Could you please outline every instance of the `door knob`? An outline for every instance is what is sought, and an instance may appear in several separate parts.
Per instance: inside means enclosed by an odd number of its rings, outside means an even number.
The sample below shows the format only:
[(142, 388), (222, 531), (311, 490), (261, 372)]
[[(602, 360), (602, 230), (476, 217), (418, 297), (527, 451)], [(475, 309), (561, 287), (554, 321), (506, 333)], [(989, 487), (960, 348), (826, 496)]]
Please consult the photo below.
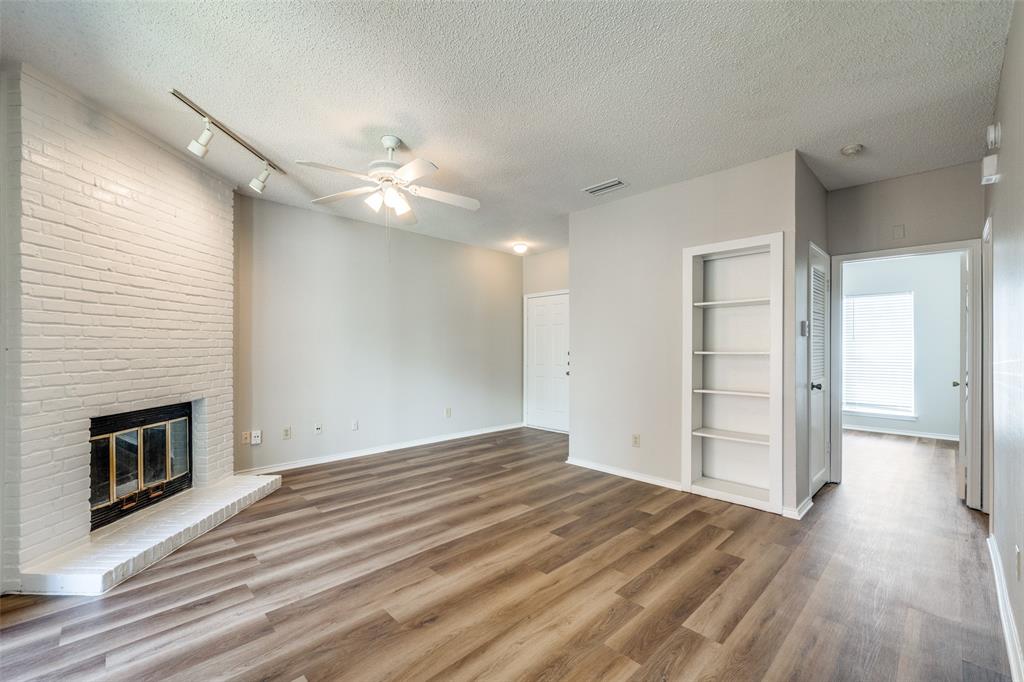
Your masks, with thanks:
[(952, 387), (958, 387), (960, 386), (960, 382), (955, 380), (952, 383)]
[(820, 383), (811, 383), (810, 385), (810, 389), (813, 390), (822, 390), (822, 384)]

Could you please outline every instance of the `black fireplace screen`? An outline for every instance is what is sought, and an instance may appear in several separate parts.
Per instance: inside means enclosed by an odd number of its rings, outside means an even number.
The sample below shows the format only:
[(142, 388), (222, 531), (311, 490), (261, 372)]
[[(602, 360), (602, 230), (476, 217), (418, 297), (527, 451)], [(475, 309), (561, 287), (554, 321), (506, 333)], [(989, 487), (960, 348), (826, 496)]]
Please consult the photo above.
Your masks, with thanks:
[(190, 487), (192, 483), (192, 469), (191, 402), (96, 418), (92, 419), (90, 435), (91, 451), (91, 526), (93, 530)]

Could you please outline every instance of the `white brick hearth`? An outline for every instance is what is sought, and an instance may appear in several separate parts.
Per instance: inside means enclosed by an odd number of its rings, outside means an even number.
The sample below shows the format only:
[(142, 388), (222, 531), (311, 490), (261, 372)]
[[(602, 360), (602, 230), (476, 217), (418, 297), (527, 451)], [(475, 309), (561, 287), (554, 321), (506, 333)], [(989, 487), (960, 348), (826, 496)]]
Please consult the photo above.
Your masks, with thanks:
[(22, 591), (36, 594), (99, 595), (223, 522), (249, 505), (272, 492), (280, 486), (280, 475), (236, 475), (207, 487), (190, 489), (160, 504), (148, 508), (92, 533), (89, 542), (45, 561), (22, 567)]

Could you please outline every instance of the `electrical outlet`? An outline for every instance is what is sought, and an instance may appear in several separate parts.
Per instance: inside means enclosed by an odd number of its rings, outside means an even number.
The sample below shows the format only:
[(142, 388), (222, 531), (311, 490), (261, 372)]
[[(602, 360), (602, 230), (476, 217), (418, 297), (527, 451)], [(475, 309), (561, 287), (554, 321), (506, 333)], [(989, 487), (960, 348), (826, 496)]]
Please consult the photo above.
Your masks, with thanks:
[(251, 445), (260, 445), (262, 441), (262, 434), (261, 430), (253, 430), (251, 433)]
[(892, 231), (892, 236), (893, 240), (901, 240), (905, 239), (906, 235), (906, 230), (905, 225), (901, 224), (893, 226)]
[(452, 417), (452, 408), (450, 407), (446, 407), (444, 411), (444, 415), (447, 419)]
[(640, 434), (633, 434), (632, 437), (632, 447), (637, 448), (641, 447), (640, 446)]
[(358, 431), (359, 429), (359, 423), (358, 419), (353, 419), (351, 423), (351, 430), (354, 431)]
[(317, 434), (322, 434), (323, 430), (323, 425), (318, 423), (314, 425), (314, 433)]
[(242, 443), (245, 444), (250, 444), (251, 440), (251, 434), (249, 431), (246, 431), (242, 432)]
[(282, 431), (282, 440), (288, 440), (292, 438), (292, 428), (289, 426), (285, 426)]

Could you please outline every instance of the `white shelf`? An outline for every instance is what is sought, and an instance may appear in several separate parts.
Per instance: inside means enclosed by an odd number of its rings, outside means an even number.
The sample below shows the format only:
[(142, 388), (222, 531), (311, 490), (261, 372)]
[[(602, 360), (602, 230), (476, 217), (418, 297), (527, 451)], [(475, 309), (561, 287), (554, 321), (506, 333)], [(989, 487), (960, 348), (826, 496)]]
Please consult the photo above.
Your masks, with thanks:
[(775, 513), (782, 513), (783, 464), (782, 449), (783, 436), (784, 270), (784, 236), (781, 232), (691, 247), (683, 249), (683, 355), (692, 358), (683, 365), (682, 394), (683, 487), (694, 493)]
[(694, 302), (693, 306), (701, 308), (732, 307), (741, 306), (764, 305), (770, 303), (770, 298), (751, 298), (749, 299), (738, 299), (714, 301)]
[(764, 392), (757, 392), (743, 391), (708, 389), (694, 389), (693, 392), (700, 394), (722, 395), (748, 397), (761, 398), (769, 398), (771, 394)]
[(708, 438), (760, 445), (769, 445), (769, 436), (764, 434), (735, 431), (705, 427), (700, 428), (692, 431), (692, 435), (704, 438)]
[(694, 351), (694, 355), (711, 355), (734, 356), (768, 356), (770, 352), (764, 351)]
[(692, 482), (693, 492), (704, 493), (712, 493), (712, 496), (742, 503), (748, 500), (754, 500), (764, 503), (769, 503), (769, 493), (768, 489), (725, 480), (703, 477)]

